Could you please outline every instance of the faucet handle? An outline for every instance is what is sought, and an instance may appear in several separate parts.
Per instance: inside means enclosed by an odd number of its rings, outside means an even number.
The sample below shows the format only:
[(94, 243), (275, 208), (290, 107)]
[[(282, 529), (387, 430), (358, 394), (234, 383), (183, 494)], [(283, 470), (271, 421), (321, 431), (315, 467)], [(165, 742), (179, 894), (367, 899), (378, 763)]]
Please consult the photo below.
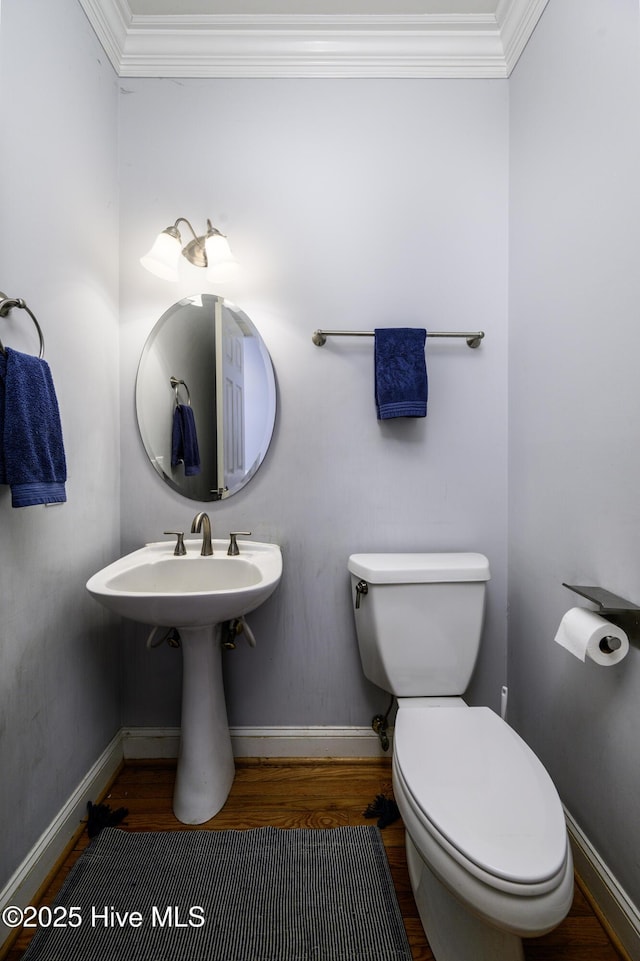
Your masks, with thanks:
[(237, 536), (251, 536), (252, 532), (240, 531), (230, 532), (230, 540), (229, 547), (227, 553), (230, 556), (237, 556), (240, 552), (236, 540)]
[(183, 556), (187, 554), (186, 548), (184, 542), (184, 532), (178, 531), (166, 531), (163, 533), (177, 536), (177, 540), (176, 545), (174, 551), (174, 555), (179, 556)]

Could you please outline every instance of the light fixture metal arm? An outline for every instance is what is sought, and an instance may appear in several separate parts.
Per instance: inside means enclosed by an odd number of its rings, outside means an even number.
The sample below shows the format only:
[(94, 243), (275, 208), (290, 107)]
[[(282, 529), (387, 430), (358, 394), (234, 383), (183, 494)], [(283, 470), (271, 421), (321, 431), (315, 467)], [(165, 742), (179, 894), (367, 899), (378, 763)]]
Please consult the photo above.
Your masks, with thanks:
[[(206, 236), (198, 236), (190, 222), (185, 218), (181, 217), (176, 220), (174, 227), (178, 230), (178, 224), (183, 223), (187, 225), (194, 238), (182, 248), (182, 254), (189, 262), (198, 267), (207, 267), (208, 263), (205, 247)], [(210, 220), (208, 224), (210, 227)]]
[(181, 222), (187, 225), (193, 236), (196, 242), (199, 238), (189, 220), (183, 217), (179, 217), (174, 224), (174, 229), (178, 230), (178, 226)]

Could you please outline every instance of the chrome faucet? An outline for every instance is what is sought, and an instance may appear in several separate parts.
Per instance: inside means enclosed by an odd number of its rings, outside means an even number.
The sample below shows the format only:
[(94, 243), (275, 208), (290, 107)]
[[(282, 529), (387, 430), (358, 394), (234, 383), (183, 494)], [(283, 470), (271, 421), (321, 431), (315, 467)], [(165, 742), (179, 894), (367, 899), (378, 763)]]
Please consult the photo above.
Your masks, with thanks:
[(191, 528), (191, 533), (200, 533), (202, 530), (203, 538), (201, 553), (202, 556), (212, 556), (213, 550), (211, 536), (211, 525), (209, 515), (203, 512), (200, 512), (194, 517)]

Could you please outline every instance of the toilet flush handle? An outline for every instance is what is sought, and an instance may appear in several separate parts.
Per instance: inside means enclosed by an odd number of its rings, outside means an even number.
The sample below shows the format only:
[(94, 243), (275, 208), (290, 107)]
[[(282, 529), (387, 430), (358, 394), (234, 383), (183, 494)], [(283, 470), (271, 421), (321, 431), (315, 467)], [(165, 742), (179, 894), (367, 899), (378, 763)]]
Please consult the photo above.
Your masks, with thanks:
[(355, 609), (358, 610), (360, 607), (361, 596), (368, 594), (368, 585), (365, 580), (361, 579), (356, 585), (355, 589), (356, 593)]

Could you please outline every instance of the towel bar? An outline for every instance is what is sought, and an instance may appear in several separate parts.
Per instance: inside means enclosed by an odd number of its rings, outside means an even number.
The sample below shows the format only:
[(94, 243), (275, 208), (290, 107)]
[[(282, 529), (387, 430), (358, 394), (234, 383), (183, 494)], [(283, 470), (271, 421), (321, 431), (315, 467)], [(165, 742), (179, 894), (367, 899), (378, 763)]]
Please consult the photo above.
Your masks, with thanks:
[[(473, 332), (436, 332), (432, 331), (427, 333), (427, 337), (432, 338), (465, 338), (468, 346), (471, 348), (477, 348), (480, 344), (485, 335), (483, 331)], [(328, 336), (359, 336), (374, 337), (375, 331), (352, 331), (326, 330), (318, 329), (313, 333), (312, 338), (313, 343), (317, 346), (324, 346)]]
[[(11, 310), (14, 308), (24, 309), (30, 316), (36, 328), (38, 334), (40, 347), (38, 355), (41, 359), (44, 355), (44, 336), (40, 326), (35, 316), (22, 298), (10, 298), (5, 294), (0, 291), (0, 317), (7, 317)], [(0, 350), (3, 354), (7, 353), (0, 339)]]

